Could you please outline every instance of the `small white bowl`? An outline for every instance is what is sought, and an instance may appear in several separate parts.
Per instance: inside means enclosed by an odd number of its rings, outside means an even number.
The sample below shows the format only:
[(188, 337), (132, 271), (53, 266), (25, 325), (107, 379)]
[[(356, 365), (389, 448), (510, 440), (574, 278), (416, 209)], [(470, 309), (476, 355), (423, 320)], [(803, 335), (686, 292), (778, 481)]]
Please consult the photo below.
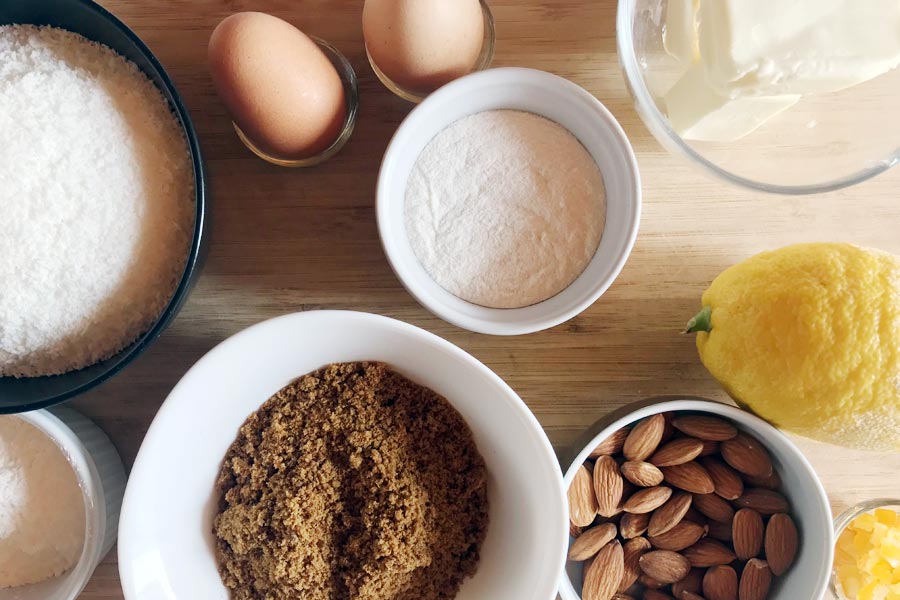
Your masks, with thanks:
[[(454, 81), (431, 94), (407, 116), (389, 144), (380, 170), (377, 188), (377, 221), (382, 244), (390, 264), (403, 285), (425, 308), (450, 323), (475, 332), (499, 335), (525, 334), (553, 327), (579, 314), (599, 298), (617, 277), (631, 251), (639, 226), (641, 206), (641, 188), (637, 162), (625, 133), (610, 112), (590, 93), (570, 81), (546, 72), (521, 68), (497, 68), (474, 73)], [(542, 115), (568, 129), (588, 150), (600, 168), (606, 189), (606, 225), (598, 250), (584, 272), (564, 291), (538, 304), (516, 309), (487, 308), (460, 299), (436, 283), (419, 263), (408, 240), (404, 219), (404, 208), (407, 180), (420, 153), (436, 134), (454, 122), (468, 115), (495, 109), (514, 109)]]
[(37, 428), (55, 442), (72, 465), (83, 494), (86, 523), (85, 544), (78, 562), (73, 569), (60, 576), (36, 584), (0, 589), (0, 600), (74, 600), (86, 586), (97, 566), (116, 541), (119, 515), (126, 481), (126, 473), (119, 455), (109, 439), (95, 424), (79, 413), (66, 407), (54, 408), (13, 415), (3, 418), (18, 418)]
[(255, 325), (220, 344), (194, 365), (172, 391), (152, 423), (139, 452), (126, 493), (119, 536), (119, 569), (126, 600), (226, 600), (229, 595), (218, 574), (212, 525), (219, 499), (214, 484), (225, 454), (245, 419), (274, 393), (298, 377), (332, 362), (383, 361), (413, 380), (442, 394), (465, 418), (488, 468), (489, 525), (477, 573), (463, 584), (456, 600), (553, 600), (566, 556), (567, 507), (560, 468), (544, 431), (522, 400), (495, 374), (465, 351), (426, 331), (392, 319), (364, 313), (337, 311), (314, 311), (284, 316)]
[[(565, 476), (566, 488), (570, 485), (579, 467), (598, 444), (620, 428), (651, 415), (666, 412), (709, 413), (727, 418), (762, 442), (770, 454), (775, 468), (783, 482), (783, 492), (789, 500), (792, 508), (791, 515), (797, 523), (801, 538), (799, 551), (794, 564), (788, 572), (775, 580), (768, 600), (816, 600), (821, 599), (829, 585), (833, 560), (834, 537), (830, 505), (825, 491), (812, 466), (796, 446), (779, 430), (756, 416), (735, 407), (708, 400), (665, 397), (649, 399), (635, 405), (626, 406), (603, 419), (588, 431), (590, 435), (599, 430), (573, 459)], [(563, 600), (581, 600), (582, 564), (569, 562), (560, 587), (560, 594)]]

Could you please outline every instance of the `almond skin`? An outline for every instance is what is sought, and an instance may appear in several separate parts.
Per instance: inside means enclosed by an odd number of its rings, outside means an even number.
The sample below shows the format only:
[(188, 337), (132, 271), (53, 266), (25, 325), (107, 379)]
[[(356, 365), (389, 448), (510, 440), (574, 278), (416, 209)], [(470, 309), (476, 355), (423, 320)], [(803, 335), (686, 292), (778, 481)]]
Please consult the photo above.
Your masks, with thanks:
[(773, 469), (772, 473), (766, 476), (761, 477), (757, 477), (743, 473), (743, 480), (752, 487), (759, 487), (768, 489), (777, 490), (782, 487), (782, 483), (780, 477), (777, 472)]
[(706, 600), (698, 594), (690, 592), (683, 592), (682, 596), (681, 596), (680, 600)]
[(741, 473), (756, 477), (767, 477), (773, 472), (773, 466), (768, 453), (759, 441), (745, 433), (741, 432), (735, 438), (723, 442), (720, 447), (722, 458), (733, 468)]
[(698, 594), (702, 592), (702, 581), (706, 571), (702, 569), (692, 568), (688, 575), (680, 581), (672, 584), (672, 594), (677, 598), (681, 598), (684, 592)]
[(788, 570), (795, 559), (799, 543), (798, 531), (790, 515), (778, 513), (772, 515), (766, 528), (765, 539), (765, 553), (769, 568), (775, 576), (780, 576)]
[(731, 522), (735, 515), (735, 511), (727, 501), (715, 494), (696, 494), (693, 500), (693, 507), (713, 521), (724, 522)]
[(667, 487), (657, 486), (643, 489), (633, 494), (624, 504), (624, 511), (630, 513), (649, 513), (655, 510), (665, 503), (672, 496), (672, 490)]
[(638, 537), (628, 541), (623, 547), (624, 561), (624, 571), (623, 576), (618, 588), (621, 593), (627, 590), (636, 583), (641, 573), (639, 562), (641, 556), (651, 550), (651, 544), (646, 538)]
[(623, 481), (617, 462), (610, 456), (603, 455), (598, 458), (594, 466), (593, 475), (593, 484), (597, 502), (597, 512), (600, 516), (608, 518), (615, 515), (622, 500), (624, 488)]
[(732, 525), (732, 532), (733, 544), (736, 556), (743, 561), (759, 556), (763, 546), (765, 528), (762, 517), (758, 512), (748, 508), (739, 510), (735, 515)]
[(692, 546), (684, 550), (683, 554), (690, 562), (693, 567), (702, 568), (728, 564), (736, 559), (735, 554), (727, 547), (720, 542), (709, 539), (702, 539)]
[(733, 523), (711, 521), (707, 524), (708, 530), (708, 536), (712, 538), (720, 541), (732, 543), (733, 541)]
[(571, 522), (571, 519), (569, 522), (569, 533), (570, 537), (575, 538), (579, 537), (583, 532), (583, 527), (580, 527)]
[(744, 487), (743, 481), (738, 473), (717, 458), (711, 456), (700, 459), (700, 464), (707, 470), (714, 484), (714, 492), (721, 497), (727, 500), (734, 500), (742, 495)]
[(663, 474), (658, 468), (649, 462), (637, 461), (628, 461), (621, 465), (621, 472), (624, 477), (634, 484), (641, 487), (651, 487), (659, 485), (663, 480)]
[(697, 494), (709, 494), (714, 492), (714, 484), (708, 472), (696, 462), (691, 461), (683, 464), (662, 468), (664, 479), (667, 483), (673, 486), (686, 491)]
[(726, 420), (715, 417), (703, 415), (689, 415), (673, 419), (673, 426), (686, 435), (703, 440), (716, 441), (722, 441), (734, 438), (738, 433), (736, 427)]
[(706, 600), (738, 600), (738, 578), (734, 569), (729, 566), (720, 565), (710, 568), (704, 576), (702, 585), (703, 595)]
[(647, 532), (649, 523), (652, 516), (648, 513), (624, 513), (619, 523), (619, 531), (622, 538), (629, 540), (641, 536)]
[(789, 510), (789, 504), (786, 498), (779, 493), (765, 488), (751, 488), (745, 490), (741, 497), (734, 501), (734, 505), (740, 508), (751, 508), (764, 515), (786, 512)]
[(649, 540), (654, 547), (658, 549), (679, 552), (696, 544), (705, 535), (706, 531), (705, 527), (689, 521), (683, 520), (669, 531), (658, 536), (649, 536)]
[(649, 535), (657, 536), (666, 533), (676, 526), (684, 517), (690, 508), (692, 503), (692, 495), (686, 492), (678, 491), (673, 494), (667, 502), (654, 511), (648, 525), (647, 530)]
[(633, 427), (623, 446), (623, 454), (628, 461), (644, 461), (655, 452), (661, 441), (665, 428), (665, 417), (661, 414), (655, 414), (643, 420)]
[(602, 442), (589, 454), (589, 458), (596, 458), (603, 455), (614, 455), (619, 453), (622, 449), (626, 439), (631, 431), (631, 427), (623, 427), (615, 432)]
[(617, 590), (624, 571), (624, 559), (622, 545), (617, 541), (612, 541), (602, 548), (585, 572), (582, 593), (582, 600), (610, 600)]
[(699, 456), (703, 449), (703, 442), (695, 438), (686, 437), (673, 440), (660, 447), (650, 458), (649, 462), (658, 467), (672, 466), (681, 464), (692, 461)]
[(698, 457), (704, 457), (714, 455), (718, 455), (720, 450), (719, 446), (720, 446), (719, 442), (710, 440), (702, 440), (703, 444), (703, 447)]
[(654, 579), (664, 584), (670, 584), (679, 581), (688, 575), (690, 568), (690, 563), (685, 557), (673, 551), (659, 550), (644, 553), (640, 558), (639, 563), (642, 571)]
[(578, 527), (586, 527), (592, 524), (597, 514), (598, 507), (591, 474), (583, 464), (577, 471), (567, 492), (571, 523)]
[(646, 589), (643, 594), (643, 600), (674, 600), (671, 596), (665, 593), (658, 590), (650, 589)]
[(617, 534), (617, 528), (615, 524), (611, 523), (602, 523), (586, 531), (573, 542), (569, 550), (568, 559), (574, 561), (584, 561), (598, 553), (605, 545), (614, 540)]
[(771, 586), (772, 578), (772, 573), (766, 561), (754, 558), (749, 560), (746, 564), (743, 570), (740, 581), (738, 598), (741, 600), (766, 600)]

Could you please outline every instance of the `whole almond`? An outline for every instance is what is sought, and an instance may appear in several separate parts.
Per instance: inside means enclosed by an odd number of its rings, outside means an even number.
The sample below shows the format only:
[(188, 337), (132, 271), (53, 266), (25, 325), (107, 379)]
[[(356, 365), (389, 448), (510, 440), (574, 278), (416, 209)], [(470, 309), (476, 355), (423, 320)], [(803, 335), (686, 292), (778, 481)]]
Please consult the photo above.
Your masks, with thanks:
[(682, 553), (690, 562), (693, 567), (702, 568), (728, 564), (735, 560), (736, 556), (731, 550), (720, 542), (706, 538), (699, 541), (691, 547), (685, 549)]
[(619, 531), (622, 538), (629, 540), (641, 536), (647, 532), (649, 523), (651, 516), (649, 513), (624, 513), (619, 523)]
[(668, 501), (653, 512), (647, 527), (647, 531), (649, 535), (657, 536), (669, 531), (677, 525), (684, 517), (690, 508), (692, 503), (692, 495), (686, 492), (678, 491), (673, 494)]
[(684, 592), (698, 594), (702, 592), (702, 583), (705, 573), (705, 569), (692, 568), (688, 575), (680, 581), (672, 584), (672, 594), (677, 598), (681, 598)]
[(690, 521), (696, 523), (700, 525), (707, 525), (709, 521), (707, 518), (698, 511), (692, 507), (691, 507), (685, 515), (684, 520)]
[(654, 579), (665, 584), (670, 584), (678, 581), (686, 577), (690, 570), (690, 563), (686, 558), (677, 552), (662, 550), (655, 550), (644, 554), (640, 557), (639, 562), (641, 570)]
[(744, 485), (740, 475), (730, 467), (717, 458), (711, 456), (700, 459), (700, 464), (707, 470), (714, 484), (714, 492), (721, 497), (727, 500), (734, 500), (739, 497), (743, 492)]
[(612, 596), (618, 591), (618, 587), (623, 575), (624, 567), (624, 559), (622, 545), (617, 541), (611, 541), (601, 549), (585, 572), (582, 593), (582, 600), (611, 600)]
[(735, 553), (740, 560), (747, 560), (759, 556), (762, 549), (765, 531), (762, 516), (757, 512), (748, 508), (743, 508), (736, 512), (732, 525), (732, 536)]
[(719, 454), (720, 446), (719, 442), (712, 440), (702, 440), (703, 443), (703, 447), (698, 457), (704, 457)]
[(745, 490), (743, 494), (734, 501), (734, 505), (740, 508), (751, 508), (764, 515), (785, 512), (789, 511), (789, 504), (786, 498), (779, 493), (765, 488), (751, 488)]
[(583, 561), (597, 554), (606, 544), (615, 539), (617, 532), (617, 526), (613, 523), (603, 523), (592, 528), (586, 531), (573, 542), (569, 550), (568, 559), (574, 561)]
[(614, 455), (619, 453), (622, 449), (626, 439), (631, 431), (631, 427), (623, 427), (615, 432), (603, 441), (589, 454), (589, 458), (596, 458), (602, 455)]
[(655, 510), (665, 503), (672, 496), (672, 491), (669, 487), (657, 486), (643, 489), (633, 494), (624, 504), (624, 511), (630, 513), (649, 513)]
[(658, 536), (649, 536), (649, 540), (654, 547), (658, 549), (679, 552), (696, 544), (705, 535), (706, 531), (705, 527), (689, 521), (683, 520), (672, 529)]
[(645, 573), (642, 573), (638, 580), (638, 584), (650, 590), (659, 590), (667, 585), (656, 580)]
[(768, 565), (774, 575), (779, 576), (785, 573), (793, 562), (797, 552), (799, 543), (798, 533), (792, 518), (788, 514), (772, 514), (766, 527), (765, 540), (765, 554)]
[(738, 432), (735, 426), (726, 420), (715, 417), (700, 415), (689, 415), (676, 418), (673, 421), (673, 426), (686, 435), (704, 440), (717, 441), (722, 441), (734, 438)]
[(754, 558), (749, 560), (746, 564), (743, 570), (740, 581), (739, 590), (739, 600), (766, 600), (771, 586), (772, 578), (772, 573), (766, 561)]
[(665, 419), (662, 414), (655, 414), (643, 420), (633, 427), (623, 446), (623, 454), (628, 461), (643, 461), (655, 452), (662, 438), (665, 427)]
[(598, 458), (594, 466), (593, 475), (593, 484), (597, 502), (597, 512), (600, 516), (608, 518), (615, 515), (622, 500), (624, 487), (622, 477), (619, 471), (619, 467), (615, 459), (609, 456), (603, 455)]
[(651, 544), (646, 538), (638, 537), (626, 542), (623, 549), (624, 559), (624, 567), (623, 576), (618, 588), (620, 592), (627, 590), (636, 582), (641, 574), (641, 570), (639, 564), (640, 557), (645, 553), (651, 550)]
[(727, 501), (715, 494), (695, 494), (693, 501), (693, 507), (713, 521), (724, 522), (731, 522), (734, 517), (735, 511)]
[(627, 461), (621, 465), (621, 472), (624, 477), (634, 484), (641, 487), (651, 487), (659, 485), (663, 480), (662, 472), (655, 466), (649, 462), (637, 461)]
[(698, 594), (690, 592), (683, 592), (679, 600), (706, 600)]
[(687, 437), (673, 440), (663, 445), (650, 457), (649, 462), (658, 467), (672, 466), (682, 464), (693, 460), (699, 456), (703, 449), (703, 442), (695, 438)]
[(567, 492), (567, 496), (571, 521), (575, 526), (584, 527), (591, 525), (596, 517), (598, 508), (591, 473), (583, 464), (577, 471)]
[(768, 453), (760, 442), (748, 434), (741, 432), (735, 438), (723, 442), (720, 446), (721, 456), (731, 467), (740, 472), (755, 477), (767, 477), (773, 472), (773, 466)]
[(683, 464), (661, 468), (666, 482), (673, 486), (686, 491), (697, 494), (706, 494), (713, 493), (714, 489), (714, 484), (708, 472), (696, 462), (691, 461)]
[(652, 589), (648, 589), (643, 592), (643, 600), (673, 600), (672, 596), (658, 590)]
[(583, 527), (578, 526), (571, 522), (571, 519), (569, 522), (569, 535), (574, 538), (579, 537), (583, 532)]
[(707, 523), (708, 531), (708, 536), (717, 540), (731, 543), (733, 540), (733, 523), (711, 521)]
[(759, 487), (769, 489), (777, 490), (782, 487), (782, 483), (780, 477), (774, 469), (768, 476), (759, 476), (759, 477), (746, 474), (742, 474), (744, 481), (752, 487)]
[(737, 574), (731, 566), (719, 565), (711, 568), (707, 571), (703, 579), (702, 585), (703, 595), (706, 600), (738, 600), (738, 579)]

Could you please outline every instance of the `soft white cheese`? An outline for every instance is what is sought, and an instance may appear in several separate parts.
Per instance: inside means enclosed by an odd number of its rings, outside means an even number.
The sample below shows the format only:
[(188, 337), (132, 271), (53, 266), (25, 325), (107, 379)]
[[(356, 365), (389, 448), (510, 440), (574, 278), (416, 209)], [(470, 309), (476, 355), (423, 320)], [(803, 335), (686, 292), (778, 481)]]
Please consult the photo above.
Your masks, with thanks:
[(709, 81), (705, 66), (696, 62), (667, 94), (665, 100), (670, 123), (681, 136), (689, 140), (723, 142), (736, 140), (752, 132), (770, 118), (792, 106), (801, 99), (799, 95), (788, 95), (764, 97), (748, 96), (733, 98), (712, 86)]
[(699, 58), (699, 40), (697, 32), (697, 19), (700, 0), (668, 0), (667, 5), (663, 41), (664, 47), (668, 53), (684, 65), (688, 65)]

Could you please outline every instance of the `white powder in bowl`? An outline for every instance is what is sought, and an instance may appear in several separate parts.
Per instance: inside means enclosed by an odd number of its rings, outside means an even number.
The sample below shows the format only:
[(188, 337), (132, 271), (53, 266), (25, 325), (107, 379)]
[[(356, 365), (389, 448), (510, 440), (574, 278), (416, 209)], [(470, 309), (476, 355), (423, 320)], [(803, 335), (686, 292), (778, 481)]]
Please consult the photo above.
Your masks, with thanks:
[(415, 255), (432, 278), (446, 290), (467, 301), (491, 308), (519, 308), (546, 300), (569, 286), (584, 270), (595, 254), (605, 225), (605, 193), (601, 174), (590, 154), (569, 131), (554, 122), (531, 113), (509, 110), (494, 110), (468, 116), (450, 125), (431, 140), (418, 158), (408, 181), (404, 213), (407, 234)]
[(83, 495), (73, 468), (58, 446), (40, 430), (16, 417), (0, 416), (0, 588), (36, 583), (65, 572), (76, 564), (84, 547), (86, 526)]
[(137, 67), (109, 49), (73, 33), (54, 28), (14, 25), (0, 27), (0, 304), (0, 376), (33, 376), (56, 374), (86, 366), (109, 357), (133, 341), (155, 321), (173, 294), (186, 260), (194, 222), (193, 171), (185, 138), (164, 97)]

